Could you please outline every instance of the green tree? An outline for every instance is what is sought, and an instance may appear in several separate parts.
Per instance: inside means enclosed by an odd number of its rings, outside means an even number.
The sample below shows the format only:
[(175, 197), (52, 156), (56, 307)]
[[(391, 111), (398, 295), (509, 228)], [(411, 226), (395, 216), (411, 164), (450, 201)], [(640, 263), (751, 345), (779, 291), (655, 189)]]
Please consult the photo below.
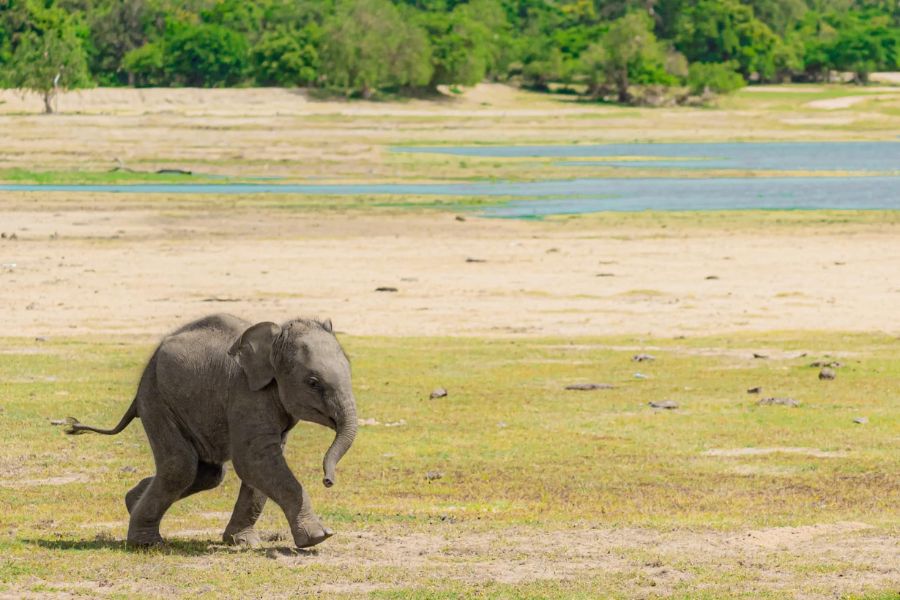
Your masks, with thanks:
[(428, 39), (422, 29), (403, 18), (398, 8), (386, 0), (343, 0), (338, 5), (334, 15), (326, 21), (323, 37), (322, 62), (326, 85), (349, 92), (359, 93), (365, 98), (371, 97), (377, 89), (424, 86), (431, 80), (432, 70)]
[(472, 85), (484, 79), (491, 59), (489, 31), (472, 11), (468, 5), (460, 4), (452, 12), (422, 12), (418, 20), (430, 40), (432, 73), (428, 86), (434, 88), (441, 84), (451, 84)]
[(314, 83), (319, 76), (320, 59), (317, 47), (320, 43), (321, 31), (315, 23), (310, 23), (298, 31), (283, 29), (266, 33), (253, 50), (253, 59), (255, 78), (257, 82), (263, 85), (288, 86), (308, 85)]
[(164, 67), (170, 82), (182, 85), (201, 87), (219, 87), (235, 85), (244, 79), (249, 63), (249, 49), (245, 37), (239, 33), (219, 25), (202, 23), (198, 24), (176, 23), (169, 28), (165, 37), (163, 47)]
[(86, 56), (81, 40), (77, 37), (73, 28), (62, 21), (58, 27), (41, 32), (31, 30), (22, 34), (8, 64), (8, 81), (12, 86), (33, 91), (41, 94), (46, 114), (54, 112), (54, 100), (59, 92), (69, 89), (88, 86), (91, 82), (87, 66)]
[(630, 85), (640, 83), (660, 83), (667, 84), (676, 83), (676, 78), (666, 71), (666, 53), (664, 48), (656, 38), (652, 30), (653, 24), (648, 14), (641, 12), (632, 12), (614, 21), (598, 46), (591, 46), (582, 65), (590, 82), (596, 87), (601, 80), (614, 87), (619, 102), (628, 103), (631, 98), (629, 90)]
[(106, 4), (89, 13), (90, 43), (88, 49), (90, 70), (101, 85), (118, 85), (125, 84), (134, 85), (134, 81), (129, 76), (123, 65), (124, 57), (133, 50), (142, 46), (148, 42), (149, 37), (145, 29), (145, 24), (150, 15), (146, 0), (123, 0)]
[(767, 25), (754, 17), (752, 8), (742, 4), (737, 0), (700, 0), (692, 3), (687, 2), (677, 18), (674, 35), (676, 48), (692, 62), (721, 63), (734, 60), (745, 79), (756, 76), (762, 79), (772, 79), (776, 73), (776, 48), (780, 41)]
[(139, 87), (164, 85), (168, 83), (165, 72), (165, 61), (163, 47), (161, 42), (153, 42), (132, 50), (125, 55), (122, 62), (122, 68), (127, 74), (128, 79), (131, 84)]
[(697, 62), (690, 65), (687, 81), (691, 93), (698, 95), (705, 95), (710, 93), (725, 94), (733, 92), (747, 85), (743, 78), (736, 70), (736, 65), (732, 63), (701, 63)]

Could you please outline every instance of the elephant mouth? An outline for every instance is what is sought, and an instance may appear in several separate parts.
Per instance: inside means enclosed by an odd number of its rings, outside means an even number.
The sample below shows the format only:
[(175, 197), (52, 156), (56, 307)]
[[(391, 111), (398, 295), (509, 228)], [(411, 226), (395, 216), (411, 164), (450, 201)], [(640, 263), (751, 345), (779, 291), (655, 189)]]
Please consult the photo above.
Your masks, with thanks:
[(313, 407), (312, 409), (313, 417), (315, 418), (309, 419), (316, 423), (327, 427), (335, 431), (337, 431), (338, 426), (336, 420), (332, 417), (321, 411)]

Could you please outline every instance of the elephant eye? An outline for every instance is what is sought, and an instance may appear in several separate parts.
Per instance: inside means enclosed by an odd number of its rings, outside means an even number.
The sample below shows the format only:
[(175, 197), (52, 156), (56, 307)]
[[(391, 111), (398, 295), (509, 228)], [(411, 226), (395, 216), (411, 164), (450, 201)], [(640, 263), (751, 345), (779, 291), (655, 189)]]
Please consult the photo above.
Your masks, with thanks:
[(307, 384), (312, 388), (316, 390), (320, 390), (321, 388), (321, 384), (318, 378), (314, 377), (309, 377), (307, 380)]

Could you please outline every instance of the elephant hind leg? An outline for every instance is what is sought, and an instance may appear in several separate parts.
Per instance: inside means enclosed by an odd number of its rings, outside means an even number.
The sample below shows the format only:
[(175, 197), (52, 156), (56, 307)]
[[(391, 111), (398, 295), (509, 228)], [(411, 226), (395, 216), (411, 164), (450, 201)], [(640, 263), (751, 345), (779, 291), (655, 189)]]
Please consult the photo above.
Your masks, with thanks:
[(193, 482), (181, 495), (178, 499), (182, 499), (196, 493), (203, 491), (212, 489), (220, 485), (224, 478), (225, 470), (224, 465), (209, 463), (201, 461), (198, 464), (195, 478)]
[[(187, 489), (183, 491), (179, 498), (182, 499), (195, 493), (215, 488), (223, 481), (225, 469), (223, 465), (207, 463), (202, 461), (198, 463), (197, 472), (194, 481)], [(142, 480), (126, 494), (125, 499), (126, 507), (130, 515), (132, 510), (152, 481), (154, 477), (147, 477)]]
[[(136, 503), (132, 506), (127, 538), (129, 544), (142, 546), (160, 544), (162, 540), (159, 531), (160, 522), (168, 508), (191, 488), (197, 478), (199, 467), (199, 458), (191, 443), (183, 436), (175, 422), (156, 412), (142, 417), (142, 422), (152, 449), (156, 465), (156, 474), (149, 481)], [(143, 484), (143, 480), (133, 491), (135, 496)]]
[(128, 513), (131, 514), (134, 507), (140, 499), (144, 492), (153, 480), (153, 477), (148, 477), (143, 479), (127, 493), (125, 497), (125, 502)]

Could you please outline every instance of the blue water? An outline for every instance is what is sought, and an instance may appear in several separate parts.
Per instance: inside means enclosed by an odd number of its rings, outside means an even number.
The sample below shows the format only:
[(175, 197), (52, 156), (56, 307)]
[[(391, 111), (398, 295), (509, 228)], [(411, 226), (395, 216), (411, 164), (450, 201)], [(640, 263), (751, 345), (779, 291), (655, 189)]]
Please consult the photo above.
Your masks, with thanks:
[[(398, 147), (393, 150), (399, 152), (444, 154), (457, 156), (507, 158), (602, 158), (629, 157), (629, 161), (562, 161), (563, 165), (609, 165), (623, 167), (662, 167), (719, 169), (767, 170), (863, 171), (868, 172), (900, 172), (900, 142), (886, 141), (882, 142), (757, 142), (735, 143), (639, 143), (592, 145), (419, 147)], [(631, 160), (642, 157), (646, 160)]]
[(610, 211), (671, 210), (786, 209), (900, 209), (900, 177), (872, 176), (868, 177), (838, 177), (681, 179), (659, 178), (627, 179), (582, 179), (558, 181), (431, 184), (220, 184), (0, 185), (0, 191), (63, 192), (101, 192), (151, 194), (285, 194), (346, 196), (351, 195), (383, 195), (486, 197), (512, 197), (513, 201), (485, 208), (488, 215), (512, 217)]
[[(267, 194), (335, 196), (373, 195), (479, 197), (495, 199), (496, 203), (483, 209), (487, 216), (522, 217), (608, 211), (770, 209), (900, 209), (900, 142), (834, 142), (820, 143), (639, 144), (617, 144), (598, 146), (542, 146), (411, 148), (397, 151), (436, 152), (465, 156), (517, 157), (536, 156), (567, 157), (640, 156), (671, 159), (643, 165), (680, 164), (708, 168), (715, 165), (725, 168), (795, 170), (836, 170), (860, 172), (860, 176), (685, 178), (600, 178), (523, 182), (473, 182), (422, 184), (289, 184), (267, 183), (206, 183), (50, 185), (0, 184), (0, 191), (162, 194), (256, 195)], [(879, 172), (879, 175), (863, 176), (863, 172)]]

